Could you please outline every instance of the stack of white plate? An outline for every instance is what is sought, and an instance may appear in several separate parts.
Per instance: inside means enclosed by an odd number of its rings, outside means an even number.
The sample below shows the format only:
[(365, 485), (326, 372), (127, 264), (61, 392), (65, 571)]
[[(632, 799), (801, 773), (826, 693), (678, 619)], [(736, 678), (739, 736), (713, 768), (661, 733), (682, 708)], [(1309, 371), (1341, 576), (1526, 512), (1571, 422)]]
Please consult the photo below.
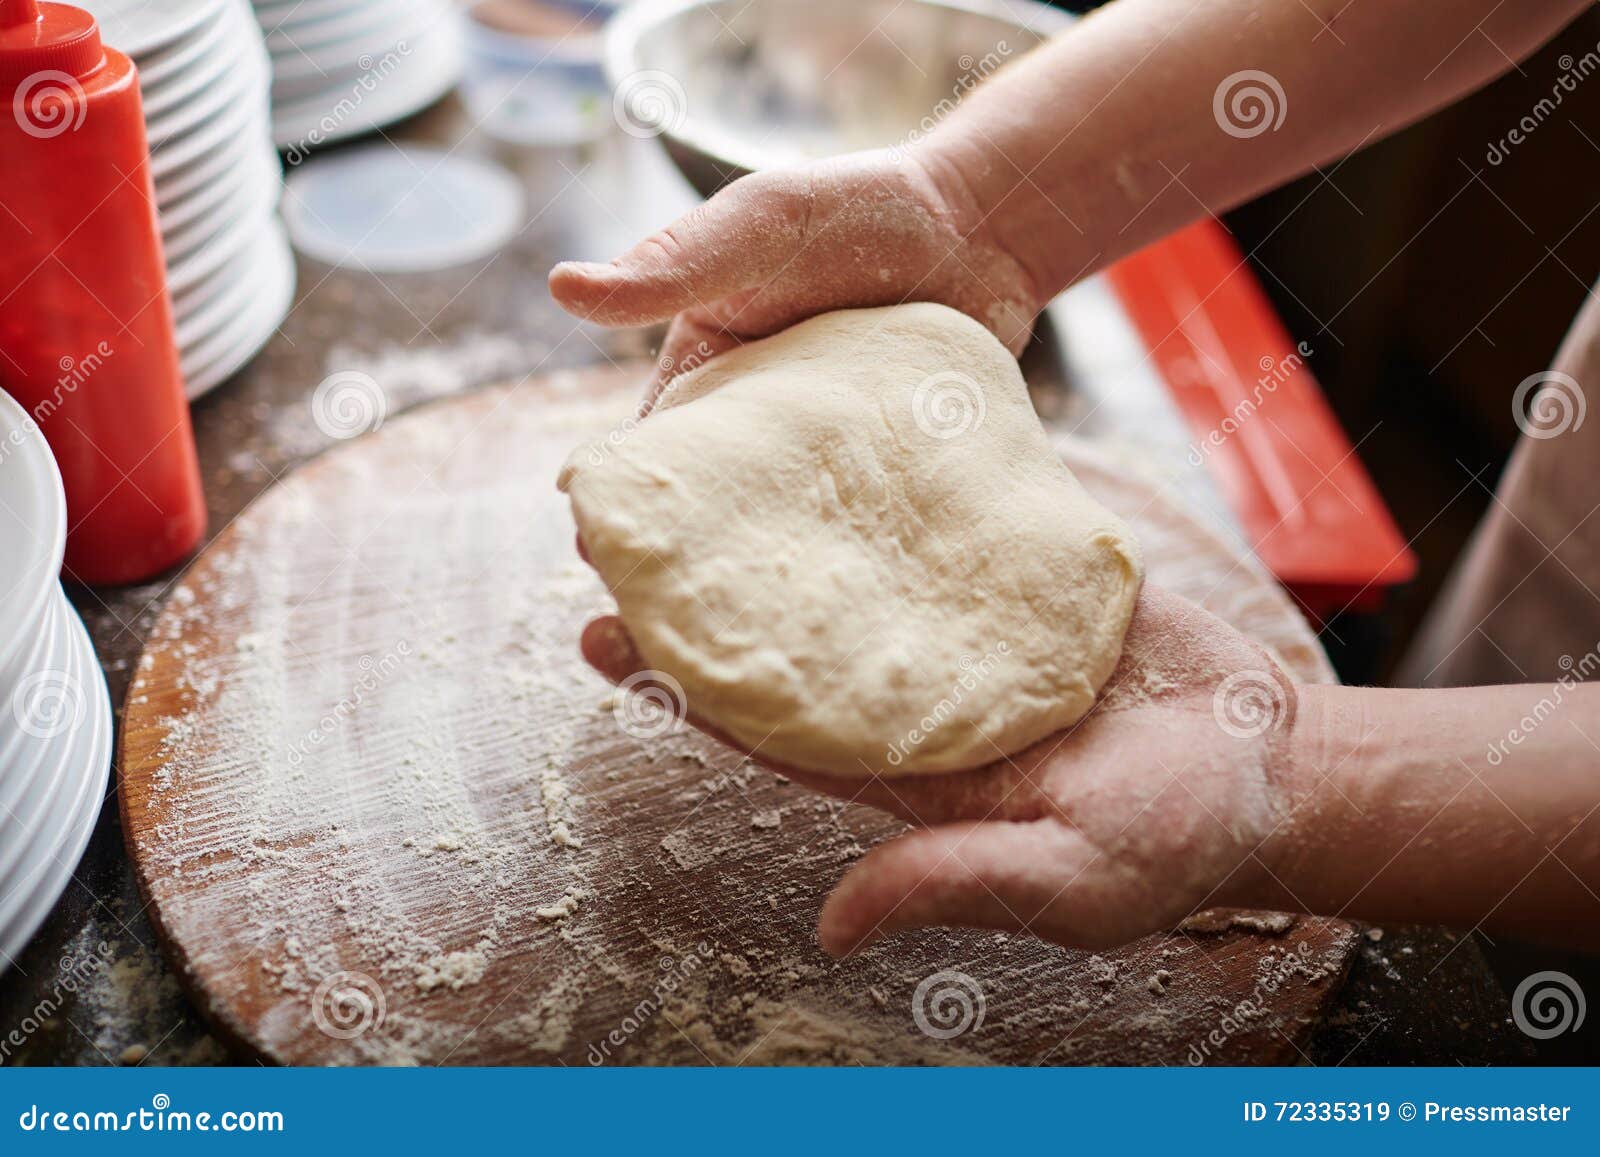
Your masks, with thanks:
[(105, 42), (129, 55), (138, 67), (151, 154), (151, 166), (186, 389), (193, 399), (240, 369), (272, 335), (290, 308), (294, 287), (293, 257), (275, 212), (282, 192), (282, 172), (270, 131), (270, 61), (248, 0), (76, 0), (98, 17)]
[(9, 967), (66, 887), (88, 841), (104, 798), (111, 756), (112, 718), (107, 688), (89, 637), (63, 592), (58, 578), (65, 542), (66, 510), (60, 477), (51, 452), (36, 424), (9, 396), (0, 391), (0, 973)]
[(253, 0), (272, 60), (272, 126), (276, 143), (295, 159), (319, 145), (382, 127), (429, 106), (456, 84), (463, 59), (461, 17), (451, 0)]

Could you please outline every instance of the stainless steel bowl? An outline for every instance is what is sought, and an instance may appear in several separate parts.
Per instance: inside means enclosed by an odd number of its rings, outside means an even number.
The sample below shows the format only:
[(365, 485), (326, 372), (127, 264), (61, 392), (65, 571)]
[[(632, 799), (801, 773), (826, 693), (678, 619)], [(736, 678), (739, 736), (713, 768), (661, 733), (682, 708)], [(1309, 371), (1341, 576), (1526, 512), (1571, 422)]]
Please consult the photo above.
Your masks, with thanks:
[(639, 136), (660, 136), (684, 176), (705, 196), (748, 172), (856, 149), (903, 146), (932, 130), (975, 85), (1072, 21), (1070, 15), (1033, 0), (640, 0), (614, 16), (606, 33), (606, 69), (616, 94), (615, 111), (625, 130)]

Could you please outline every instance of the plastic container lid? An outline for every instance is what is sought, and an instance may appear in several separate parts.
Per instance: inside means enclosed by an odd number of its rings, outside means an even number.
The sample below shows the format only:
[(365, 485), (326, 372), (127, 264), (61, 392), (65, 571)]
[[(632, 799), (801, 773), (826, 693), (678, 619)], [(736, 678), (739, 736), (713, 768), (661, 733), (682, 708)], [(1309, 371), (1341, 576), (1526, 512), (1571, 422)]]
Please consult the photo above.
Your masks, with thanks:
[(332, 265), (349, 265), (377, 272), (410, 272), (447, 268), (487, 256), (515, 236), (523, 220), (522, 185), (506, 171), (490, 164), (437, 151), (381, 144), (311, 160), (299, 168), (287, 183), (283, 214), (297, 250)]

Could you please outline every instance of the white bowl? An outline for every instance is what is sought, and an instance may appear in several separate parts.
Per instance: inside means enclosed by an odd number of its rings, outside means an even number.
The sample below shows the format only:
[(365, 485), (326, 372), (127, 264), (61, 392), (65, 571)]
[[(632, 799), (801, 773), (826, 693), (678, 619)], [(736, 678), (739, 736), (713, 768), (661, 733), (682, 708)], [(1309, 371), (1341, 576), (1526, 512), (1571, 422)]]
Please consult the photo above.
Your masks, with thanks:
[(607, 24), (605, 65), (620, 104), (642, 122), (629, 128), (641, 135), (660, 135), (673, 160), (702, 195), (750, 172), (842, 152), (904, 144), (930, 129), (938, 117), (977, 83), (1072, 22), (1070, 13), (1031, 0), (658, 0), (636, 0)]
[(67, 518), (61, 477), (50, 448), (33, 417), (7, 394), (0, 390), (0, 692), (7, 703), (18, 672), (19, 655), (25, 657), (38, 632), (44, 628), (52, 591), (58, 590), (64, 553)]

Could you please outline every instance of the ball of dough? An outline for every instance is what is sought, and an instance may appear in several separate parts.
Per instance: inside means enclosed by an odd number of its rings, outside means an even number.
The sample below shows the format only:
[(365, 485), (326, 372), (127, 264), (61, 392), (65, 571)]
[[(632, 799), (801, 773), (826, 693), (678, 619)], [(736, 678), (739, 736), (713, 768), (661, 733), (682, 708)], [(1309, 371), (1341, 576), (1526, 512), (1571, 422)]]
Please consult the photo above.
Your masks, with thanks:
[(1017, 751), (1082, 718), (1115, 665), (1143, 576), (1139, 550), (1127, 526), (1089, 497), (1054, 453), (1029, 400), (1017, 363), (989, 332), (966, 315), (932, 303), (828, 313), (727, 353), (677, 378), (649, 418), (573, 455), (560, 472), (587, 552), (609, 588), (643, 660), (681, 683), (690, 710), (766, 759), (839, 776), (901, 775), (971, 769)]

